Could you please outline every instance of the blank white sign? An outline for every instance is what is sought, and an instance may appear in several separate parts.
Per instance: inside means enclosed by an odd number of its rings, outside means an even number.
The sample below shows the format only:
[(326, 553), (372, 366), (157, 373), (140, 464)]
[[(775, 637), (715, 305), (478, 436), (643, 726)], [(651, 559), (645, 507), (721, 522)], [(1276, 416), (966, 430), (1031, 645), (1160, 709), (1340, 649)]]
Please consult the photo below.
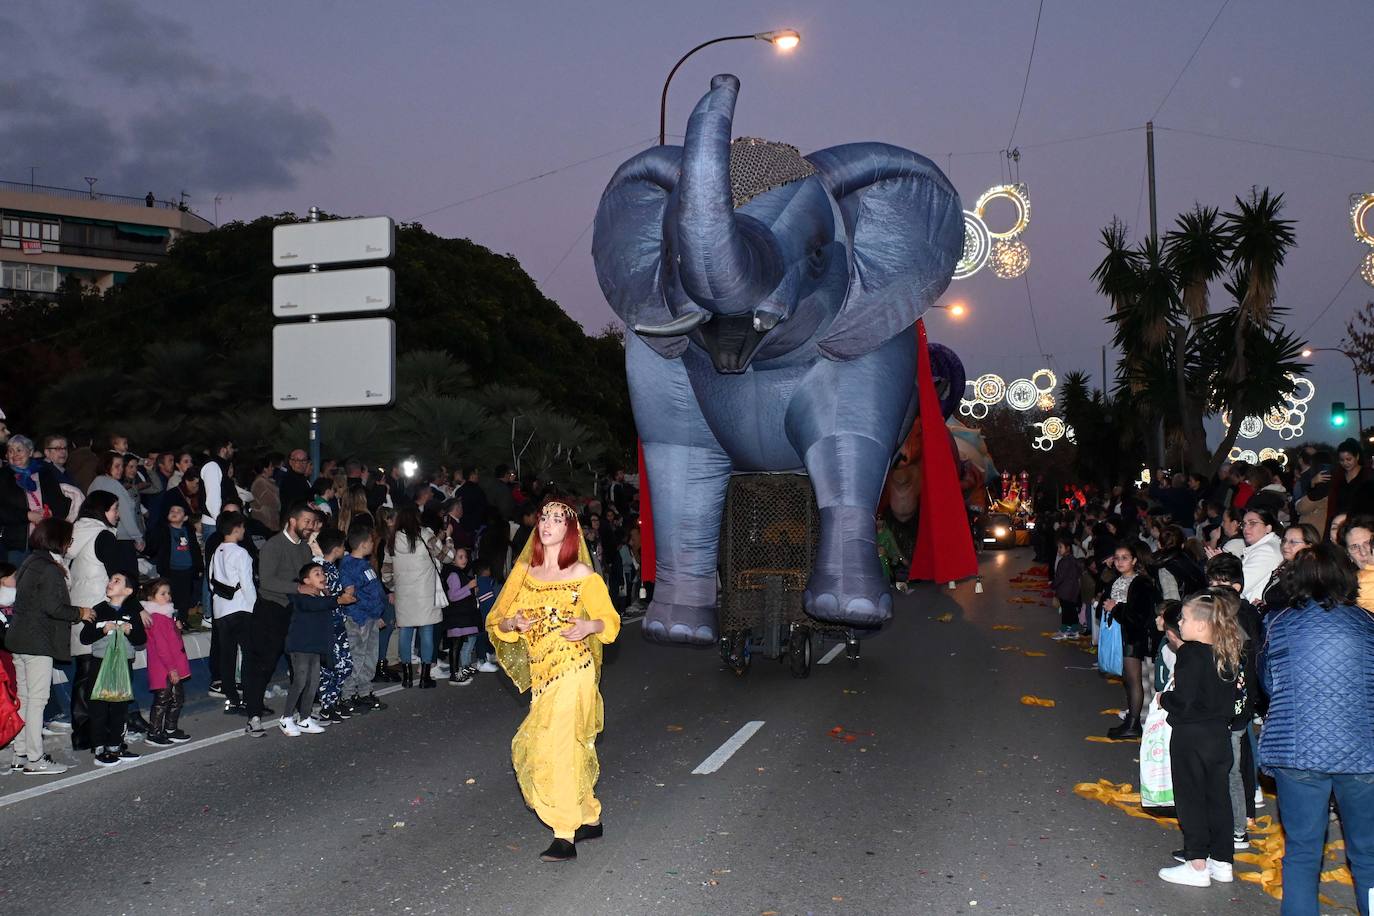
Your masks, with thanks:
[(387, 406), (393, 402), (395, 385), (395, 324), (391, 318), (365, 318), (312, 323), (279, 324), (273, 328), (273, 406), (280, 410), (375, 406)]
[(389, 258), (394, 254), (394, 223), (390, 217), (367, 217), (277, 225), (273, 231), (273, 262), (275, 267), (284, 268), (381, 260)]
[(389, 311), (394, 304), (394, 271), (387, 266), (373, 267), (313, 272), (278, 274), (273, 279), (273, 310), (276, 317), (295, 317), (363, 312)]

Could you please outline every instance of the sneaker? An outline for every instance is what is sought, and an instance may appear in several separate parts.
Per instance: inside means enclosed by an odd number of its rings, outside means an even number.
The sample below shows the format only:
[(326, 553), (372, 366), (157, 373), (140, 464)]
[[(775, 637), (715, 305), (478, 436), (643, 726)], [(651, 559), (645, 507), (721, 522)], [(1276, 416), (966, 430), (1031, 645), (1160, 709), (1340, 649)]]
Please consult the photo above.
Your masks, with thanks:
[(247, 711), (246, 705), (242, 703), (236, 703), (226, 700), (224, 706), (223, 713), (226, 715), (245, 715)]
[(1185, 862), (1174, 866), (1160, 869), (1157, 875), (1163, 880), (1170, 883), (1198, 887), (1210, 887), (1212, 879), (1208, 868), (1196, 869), (1190, 864)]
[(322, 725), (324, 722), (333, 723), (342, 723), (347, 717), (343, 714), (339, 708), (335, 707), (321, 713), (320, 719)]
[(388, 705), (378, 698), (374, 693), (359, 698), (373, 710), (385, 710)]
[(72, 732), (72, 725), (68, 722), (60, 719), (56, 719), (44, 724), (44, 730), (50, 730), (57, 733), (68, 733)]
[(126, 743), (118, 749), (118, 755), (121, 760), (135, 760), (140, 759), (141, 755), (131, 750)]
[(179, 744), (188, 742), (192, 739), (189, 734), (178, 728), (172, 732), (168, 732), (166, 736), (169, 740), (175, 744)]
[(1241, 831), (1233, 834), (1233, 845), (1234, 849), (1238, 850), (1249, 849), (1250, 844), (1247, 831)]
[(216, 681), (210, 684), (208, 690), (208, 696), (219, 698), (224, 698), (222, 682)]
[(449, 686), (465, 686), (471, 683), (475, 675), (475, 670), (470, 667), (461, 669), (448, 680)]
[(109, 767), (117, 765), (121, 759), (119, 755), (108, 750), (103, 750), (94, 756), (94, 764), (99, 767)]
[(149, 734), (146, 739), (147, 743), (157, 746), (170, 746), (174, 743), (165, 734)]
[(432, 676), (436, 678), (448, 677), (450, 673), (450, 667), (446, 662), (440, 661), (436, 661), (432, 669)]
[(1254, 797), (1254, 805), (1256, 809), (1265, 807), (1265, 801), (1263, 792), (1261, 787), (1257, 786)]
[(279, 719), (279, 727), (285, 736), (290, 737), (299, 737), (301, 734), (301, 730), (293, 719), (289, 717), (284, 716)]
[(22, 756), (16, 756), (12, 761), (10, 765), (10, 771), (12, 774), (22, 772), (25, 768), (28, 760)]
[(355, 696), (346, 701), (343, 705), (346, 705), (349, 713), (353, 715), (360, 715), (368, 713), (372, 711), (372, 706), (363, 696)]
[(496, 663), (488, 658), (477, 664), (476, 670), (481, 673), (494, 673), (499, 672), (500, 668)]
[(1207, 873), (1212, 881), (1226, 883), (1230, 883), (1234, 881), (1233, 864), (1229, 862), (1221, 862), (1209, 858), (1207, 861)]
[(249, 719), (244, 732), (250, 737), (259, 738), (266, 736), (260, 717), (256, 716), (249, 717)]
[(311, 734), (322, 734), (325, 730), (313, 717), (308, 717), (296, 724), (298, 729), (298, 734), (302, 733)]
[(58, 775), (67, 771), (70, 767), (65, 764), (57, 762), (49, 754), (45, 754), (37, 760), (27, 762), (22, 770), (25, 775)]

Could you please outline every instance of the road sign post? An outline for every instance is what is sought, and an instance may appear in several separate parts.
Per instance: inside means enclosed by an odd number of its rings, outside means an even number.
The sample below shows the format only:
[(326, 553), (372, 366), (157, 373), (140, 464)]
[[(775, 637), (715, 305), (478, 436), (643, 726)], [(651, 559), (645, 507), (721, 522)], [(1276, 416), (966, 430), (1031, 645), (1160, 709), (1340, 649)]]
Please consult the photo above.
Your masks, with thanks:
[[(273, 232), (273, 265), (279, 269), (303, 268), (307, 270), (277, 274), (273, 282), (273, 313), (278, 319), (305, 317), (307, 321), (276, 324), (273, 335), (273, 406), (280, 410), (310, 409), (309, 454), (315, 475), (322, 465), (318, 409), (325, 407), (384, 406), (394, 401), (395, 349), (394, 322), (389, 318), (320, 321), (321, 317), (390, 311), (394, 306), (394, 272), (386, 266), (355, 267), (321, 272), (321, 266), (352, 265), (392, 258), (395, 248), (395, 226), (389, 216), (321, 221), (319, 208), (311, 207), (306, 222), (278, 225)], [(347, 353), (347, 360), (327, 359), (330, 354)]]

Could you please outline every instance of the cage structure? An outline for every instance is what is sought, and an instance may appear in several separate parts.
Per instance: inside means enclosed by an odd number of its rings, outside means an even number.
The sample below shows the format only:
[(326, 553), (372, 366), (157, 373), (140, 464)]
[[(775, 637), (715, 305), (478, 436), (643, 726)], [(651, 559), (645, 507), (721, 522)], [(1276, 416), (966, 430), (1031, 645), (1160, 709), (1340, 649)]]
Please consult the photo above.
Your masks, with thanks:
[(801, 473), (737, 474), (730, 480), (723, 517), (719, 556), (721, 653), (727, 665), (742, 676), (748, 669), (753, 654), (773, 659), (785, 658), (794, 677), (806, 677), (810, 671), (814, 636), (822, 634), (845, 640), (852, 661), (858, 660), (858, 641), (848, 629), (822, 624), (805, 615), (801, 598), (810, 577), (819, 542), (819, 512), (809, 478)]

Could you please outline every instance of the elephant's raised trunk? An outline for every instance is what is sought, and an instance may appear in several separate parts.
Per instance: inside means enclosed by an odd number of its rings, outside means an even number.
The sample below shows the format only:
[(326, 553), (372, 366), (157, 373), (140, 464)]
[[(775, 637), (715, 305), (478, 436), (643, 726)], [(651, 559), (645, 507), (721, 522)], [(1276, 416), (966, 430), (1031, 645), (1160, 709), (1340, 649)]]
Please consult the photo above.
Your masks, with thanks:
[(683, 288), (695, 302), (718, 314), (739, 314), (750, 310), (777, 286), (783, 275), (783, 259), (769, 229), (752, 218), (734, 212), (730, 176), (730, 144), (733, 114), (740, 81), (730, 74), (713, 77), (710, 92), (701, 99), (688, 122), (683, 154), (677, 224), (678, 272)]

